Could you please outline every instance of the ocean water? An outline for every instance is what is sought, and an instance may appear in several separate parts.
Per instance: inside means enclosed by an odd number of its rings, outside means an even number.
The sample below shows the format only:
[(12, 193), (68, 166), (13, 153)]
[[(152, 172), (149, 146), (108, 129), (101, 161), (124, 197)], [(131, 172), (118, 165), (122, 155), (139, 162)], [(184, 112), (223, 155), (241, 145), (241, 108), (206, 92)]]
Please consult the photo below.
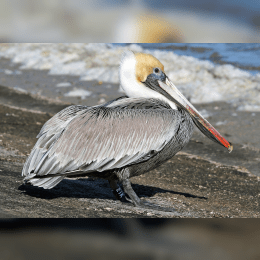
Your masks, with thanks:
[[(69, 75), (78, 76), (80, 80), (88, 82), (95, 81), (111, 84), (119, 84), (118, 70), (122, 53), (126, 50), (149, 53), (158, 58), (164, 65), (165, 71), (168, 76), (185, 96), (193, 103), (208, 103), (216, 101), (225, 101), (235, 106), (238, 110), (255, 111), (260, 111), (260, 66), (259, 62), (260, 48), (260, 44), (86, 44), (82, 43), (54, 44), (26, 44), (19, 43), (15, 44), (0, 44), (0, 57), (4, 57), (12, 60), (12, 62), (21, 64), (19, 70), (14, 71), (6, 70), (0, 67), (0, 76), (6, 74), (15, 74), (20, 73), (25, 69), (47, 70), (50, 75)], [(82, 92), (85, 97), (90, 97), (93, 93), (87, 89), (74, 90), (65, 94), (68, 95), (81, 95)], [(55, 84), (52, 89), (60, 88), (65, 84)]]
[[(153, 43), (149, 44), (141, 43), (142, 48), (149, 50), (159, 50), (172, 51), (179, 55), (185, 55), (194, 57), (203, 60), (207, 60), (211, 61), (216, 64), (232, 64), (237, 67), (248, 71), (253, 74), (256, 74), (260, 72), (260, 43), (250, 43), (246, 44), (242, 43), (191, 43), (187, 44), (183, 43)], [(123, 44), (124, 47), (128, 44)]]

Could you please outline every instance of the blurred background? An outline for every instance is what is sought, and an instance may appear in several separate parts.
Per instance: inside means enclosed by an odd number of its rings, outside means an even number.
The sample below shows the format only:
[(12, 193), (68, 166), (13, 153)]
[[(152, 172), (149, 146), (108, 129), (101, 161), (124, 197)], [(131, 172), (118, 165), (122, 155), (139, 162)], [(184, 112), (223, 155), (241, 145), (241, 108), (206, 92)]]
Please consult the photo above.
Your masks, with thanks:
[(41, 1), (25, 0), (0, 1), (0, 42), (122, 42), (140, 42), (144, 43), (153, 42), (230, 42), (259, 42), (260, 10), (260, 2), (255, 0), (218, 0), (213, 2), (205, 0), (194, 1), (190, 0), (178, 0), (174, 1), (166, 0), (157, 1), (153, 0), (88, 0), (84, 1), (76, 0), (47, 0)]
[(35, 259), (60, 259), (64, 260), (71, 259), (148, 259), (156, 260), (167, 259), (190, 259), (194, 260), (199, 259), (216, 259), (227, 260), (231, 259), (242, 260), (256, 260), (260, 258), (260, 251), (259, 249), (260, 237), (259, 229), (260, 223), (257, 219), (226, 219), (225, 221), (217, 219), (178, 220), (166, 219), (65, 219), (49, 219), (44, 220), (38, 219), (18, 219), (14, 220), (0, 220), (0, 259), (5, 260), (24, 259), (28, 260)]

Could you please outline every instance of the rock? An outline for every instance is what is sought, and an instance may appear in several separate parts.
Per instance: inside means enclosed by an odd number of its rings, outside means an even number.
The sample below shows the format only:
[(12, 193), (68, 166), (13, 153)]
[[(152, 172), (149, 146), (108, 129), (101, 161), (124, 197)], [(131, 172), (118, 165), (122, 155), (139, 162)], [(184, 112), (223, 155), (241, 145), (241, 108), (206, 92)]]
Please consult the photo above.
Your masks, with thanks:
[[(251, 172), (255, 169), (247, 170), (247, 164), (243, 165), (243, 156), (247, 158), (258, 158), (258, 149), (245, 154), (245, 148), (241, 145), (233, 143), (235, 155), (234, 159), (227, 151), (209, 141), (204, 137), (203, 141), (197, 141), (199, 134), (195, 132), (194, 137), (184, 151), (178, 154), (160, 167), (148, 173), (131, 179), (134, 189), (140, 198), (162, 206), (174, 209), (173, 212), (146, 209), (135, 207), (130, 204), (124, 204), (116, 200), (109, 186), (107, 181), (101, 179), (81, 178), (76, 180), (67, 178), (51, 190), (46, 190), (36, 187), (24, 185), (21, 175), (22, 168), (26, 158), (36, 141), (36, 136), (45, 122), (54, 114), (67, 105), (61, 103), (57, 104), (45, 100), (35, 99), (32, 95), (23, 93), (14, 93), (8, 88), (1, 87), (0, 90), (2, 94), (0, 108), (0, 171), (1, 191), (0, 202), (1, 206), (0, 217), (168, 217), (172, 218), (195, 217), (259, 217), (259, 177)], [(20, 100), (33, 102), (38, 105), (32, 107), (27, 105)], [(259, 116), (256, 111), (255, 119), (259, 127)], [(11, 106), (6, 104), (8, 100), (12, 101)], [(210, 107), (214, 112), (215, 103)], [(231, 158), (227, 166), (227, 158)], [(259, 167), (256, 163), (254, 167)], [(233, 118), (230, 112), (230, 118)]]

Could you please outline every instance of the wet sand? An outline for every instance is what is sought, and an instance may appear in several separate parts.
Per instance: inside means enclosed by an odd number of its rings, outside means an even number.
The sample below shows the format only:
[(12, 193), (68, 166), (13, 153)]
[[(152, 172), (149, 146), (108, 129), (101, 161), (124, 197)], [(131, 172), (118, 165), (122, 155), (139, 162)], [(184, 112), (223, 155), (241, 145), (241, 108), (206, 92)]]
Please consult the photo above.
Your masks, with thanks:
[[(121, 95), (118, 91), (118, 86), (99, 82), (80, 82), (77, 77), (65, 76), (50, 76), (44, 71), (23, 71), (21, 75), (6, 75), (0, 78), (0, 177), (2, 185), (0, 198), (1, 202), (0, 217), (179, 217), (259, 217), (259, 190), (260, 142), (259, 138), (260, 118), (260, 113), (236, 111), (236, 108), (224, 103), (218, 102), (195, 106), (201, 111), (205, 111), (209, 115), (207, 119), (234, 145), (234, 151), (230, 154), (223, 148), (207, 139), (197, 129), (186, 148), (162, 166), (144, 175), (130, 179), (134, 189), (141, 198), (156, 204), (176, 209), (172, 212), (167, 212), (138, 208), (116, 201), (106, 180), (82, 178), (76, 180), (66, 179), (50, 190), (23, 185), (21, 174), (22, 168), (25, 161), (36, 141), (36, 136), (45, 122), (53, 115), (71, 103), (77, 104), (92, 105), (109, 100)], [(73, 97), (64, 97), (62, 93), (57, 92), (53, 85), (61, 82), (71, 82), (70, 90), (81, 85), (85, 89), (93, 91), (93, 95), (83, 100)], [(12, 89), (19, 83), (19, 88), (29, 92)], [(38, 85), (46, 84), (45, 88)], [(41, 93), (36, 93), (40, 89)]]
[[(36, 136), (44, 123), (55, 113), (66, 106), (40, 99), (36, 100), (37, 106), (37, 113), (29, 106), (32, 101), (32, 96), (25, 94), (14, 94), (12, 90), (1, 87), (1, 95), (5, 89), (6, 96), (10, 96), (13, 101), (12, 105), (0, 105), (1, 128), (0, 133), (0, 173), (2, 186), (1, 193), (1, 215), (9, 217), (135, 217), (139, 216), (172, 217), (259, 217), (259, 178), (255, 174), (259, 168), (259, 150), (255, 148), (245, 147), (241, 144), (233, 142), (235, 150), (230, 154), (220, 147), (208, 143), (204, 137), (196, 138), (200, 134), (196, 133), (187, 147), (172, 159), (157, 169), (144, 175), (132, 179), (133, 187), (139, 196), (154, 203), (175, 208), (175, 212), (171, 213), (149, 210), (145, 210), (122, 204), (115, 199), (106, 180), (82, 179), (76, 180), (65, 180), (51, 190), (47, 190), (22, 184), (21, 170), (25, 160), (36, 141)], [(19, 104), (13, 104), (15, 95), (20, 100), (24, 100), (26, 105), (19, 109)], [(255, 121), (260, 122), (258, 114)], [(226, 129), (222, 125), (222, 131)]]

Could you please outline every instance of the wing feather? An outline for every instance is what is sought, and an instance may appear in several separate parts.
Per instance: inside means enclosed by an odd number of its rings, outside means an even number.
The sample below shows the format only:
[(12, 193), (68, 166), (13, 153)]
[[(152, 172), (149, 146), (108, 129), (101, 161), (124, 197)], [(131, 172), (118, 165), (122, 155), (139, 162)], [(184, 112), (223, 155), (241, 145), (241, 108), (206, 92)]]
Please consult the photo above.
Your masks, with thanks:
[(40, 163), (42, 159), (50, 147), (58, 139), (62, 132), (72, 119), (76, 116), (81, 112), (87, 108), (86, 106), (69, 106), (58, 113), (45, 123), (40, 132), (37, 136), (38, 140), (26, 161), (22, 172), (22, 176), (28, 176)]
[[(63, 110), (48, 121), (43, 127), (41, 131), (38, 135), (39, 139), (28, 158), (23, 170), (23, 174), (27, 179), (34, 178), (34, 183), (45, 188), (53, 187), (53, 185), (61, 180), (63, 176), (76, 174), (79, 172), (104, 171), (124, 167), (135, 163), (147, 160), (152, 156), (152, 151), (159, 152), (170, 140), (175, 134), (181, 121), (181, 116), (179, 112), (165, 107), (156, 105), (156, 109), (145, 109), (140, 105), (138, 108), (131, 103), (131, 109), (127, 109), (127, 102), (137, 102), (131, 99), (117, 101), (118, 106), (111, 105), (107, 106), (87, 107), (73, 106)], [(54, 177), (50, 178), (45, 182), (37, 178), (37, 176), (51, 175), (59, 174), (60, 178)]]
[(43, 175), (59, 173), (64, 173), (81, 169), (85, 171), (101, 171), (124, 167), (129, 164), (131, 164), (145, 156), (151, 151), (160, 151), (164, 146), (172, 137), (178, 128), (180, 121), (178, 114), (171, 110), (165, 111), (155, 111), (133, 110), (129, 111), (125, 110), (117, 111), (106, 108), (98, 108), (96, 109), (89, 109), (71, 121), (57, 141), (49, 149), (42, 159), (41, 166), (36, 168), (35, 173), (38, 175)]

